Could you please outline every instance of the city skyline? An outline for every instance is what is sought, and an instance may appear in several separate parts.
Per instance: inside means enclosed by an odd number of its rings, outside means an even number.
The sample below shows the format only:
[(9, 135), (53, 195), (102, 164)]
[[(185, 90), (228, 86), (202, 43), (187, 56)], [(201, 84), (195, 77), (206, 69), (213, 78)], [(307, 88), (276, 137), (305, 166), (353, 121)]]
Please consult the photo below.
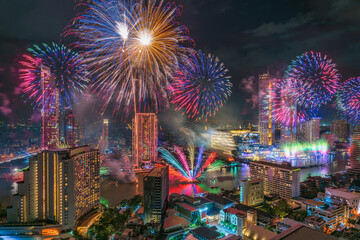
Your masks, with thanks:
[(0, 27), (0, 237), (62, 239), (184, 240), (188, 239), (213, 240), (303, 239), (357, 239), (360, 233), (360, 75), (357, 58), (360, 35), (360, 3), (356, 0), (243, 0), (176, 0), (172, 2), (160, 0), (20, 0), (0, 2), (0, 21), (9, 20)]

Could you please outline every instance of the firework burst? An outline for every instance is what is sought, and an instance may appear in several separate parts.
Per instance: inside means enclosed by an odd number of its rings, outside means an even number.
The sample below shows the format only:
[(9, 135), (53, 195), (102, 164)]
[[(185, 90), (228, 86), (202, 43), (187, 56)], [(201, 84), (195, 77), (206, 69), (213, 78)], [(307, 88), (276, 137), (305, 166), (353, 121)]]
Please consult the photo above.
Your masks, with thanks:
[(289, 81), (292, 82), (291, 87), (291, 92), (297, 104), (301, 105), (308, 108), (319, 108), (320, 106), (329, 102), (337, 91), (339, 85), (340, 75), (333, 61), (325, 55), (323, 55), (319, 52), (307, 52), (294, 59), (288, 69), (286, 74)]
[[(29, 96), (26, 101), (30, 101), (37, 108), (45, 99), (45, 102), (49, 101), (55, 94), (59, 95), (60, 110), (68, 106), (72, 107), (72, 103), (77, 102), (77, 94), (83, 92), (87, 86), (88, 82), (86, 75), (85, 67), (78, 55), (78, 54), (63, 45), (59, 45), (54, 43), (51, 45), (43, 44), (39, 46), (35, 44), (33, 47), (28, 49), (29, 54), (23, 54), (23, 58), (19, 63), (23, 66), (19, 71), (22, 81), (21, 86), (25, 95)], [(41, 70), (45, 67), (49, 69), (49, 73), (45, 78)], [(45, 79), (48, 84), (45, 90), (43, 85)], [(43, 95), (45, 91), (48, 94)]]
[(138, 1), (112, 0), (107, 1), (99, 0), (94, 0), (83, 14), (75, 19), (75, 28), (67, 32), (76, 34), (79, 38), (78, 45), (87, 50), (82, 53), (91, 73), (95, 80), (90, 88), (98, 94), (101, 100), (101, 112), (103, 113), (111, 101), (116, 102), (115, 112), (122, 108), (127, 112), (133, 105), (135, 110), (143, 110), (150, 107), (157, 110), (162, 105), (169, 106), (169, 86), (172, 79), (172, 71), (178, 65), (178, 61), (190, 50), (182, 45), (190, 40), (185, 27), (178, 24), (177, 19), (180, 13), (180, 7), (174, 4), (166, 3), (164, 1), (152, 0), (147, 1), (143, 0)]
[(178, 70), (175, 75), (175, 80), (172, 86), (174, 94), (172, 102), (178, 104), (176, 110), (183, 110), (186, 115), (190, 118), (194, 118), (197, 120), (204, 118), (205, 120), (209, 117), (213, 116), (223, 105), (228, 99), (231, 94), (231, 89), (232, 85), (228, 71), (220, 60), (212, 55), (206, 55), (199, 50), (197, 53), (191, 54), (188, 60)]
[(339, 89), (338, 93), (337, 94), (337, 107), (341, 116), (345, 120), (350, 124), (355, 125), (353, 126), (358, 126), (360, 122), (360, 77), (355, 77), (349, 79), (343, 83)]
[[(195, 155), (194, 151), (189, 152), (190, 164), (185, 154), (181, 148), (177, 146), (174, 146), (173, 149), (174, 154), (170, 153), (166, 148), (160, 147), (158, 150), (161, 155), (166, 163), (168, 163), (171, 167), (171, 173), (183, 181), (188, 182), (193, 182), (201, 178), (204, 174), (206, 168), (210, 167), (219, 161), (216, 161), (217, 156), (215, 152), (211, 153), (208, 158), (204, 162), (203, 157), (204, 151), (204, 147), (202, 146), (199, 147), (199, 151), (197, 157), (195, 161), (190, 159), (195, 159)], [(194, 146), (189, 146), (188, 149), (194, 149)]]
[(291, 91), (294, 88), (290, 85), (293, 83), (287, 80), (279, 79), (275, 81), (273, 95), (272, 97), (273, 101), (272, 113), (274, 120), (286, 126), (296, 127), (297, 124), (302, 122), (307, 121), (314, 117), (318, 116), (318, 108), (308, 108), (301, 105), (296, 104), (296, 102), (293, 98)]

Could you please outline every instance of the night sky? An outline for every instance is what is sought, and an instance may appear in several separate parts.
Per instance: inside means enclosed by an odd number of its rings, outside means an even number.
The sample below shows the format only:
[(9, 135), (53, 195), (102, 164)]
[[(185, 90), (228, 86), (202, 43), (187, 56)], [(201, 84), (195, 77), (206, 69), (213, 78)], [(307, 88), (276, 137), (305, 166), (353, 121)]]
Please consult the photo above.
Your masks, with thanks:
[[(188, 27), (190, 35), (196, 43), (196, 48), (216, 55), (223, 61), (229, 70), (232, 77), (233, 86), (233, 94), (228, 104), (217, 114), (216, 118), (255, 119), (257, 115), (257, 75), (265, 72), (269, 66), (271, 74), (281, 73), (288, 64), (291, 59), (304, 52), (310, 50), (323, 52), (333, 59), (344, 79), (360, 75), (359, 51), (360, 47), (360, 1), (356, 0), (186, 0), (177, 2), (183, 6), (183, 13), (179, 21)], [(19, 92), (18, 63), (26, 49), (34, 43), (61, 41), (66, 44), (70, 43), (70, 39), (61, 39), (61, 34), (63, 30), (77, 13), (74, 0), (0, 0), (0, 119), (7, 120), (23, 120), (36, 117), (32, 112), (31, 106), (23, 103), (23, 98)], [(326, 120), (334, 116), (335, 108), (333, 103), (322, 109), (319, 115)]]

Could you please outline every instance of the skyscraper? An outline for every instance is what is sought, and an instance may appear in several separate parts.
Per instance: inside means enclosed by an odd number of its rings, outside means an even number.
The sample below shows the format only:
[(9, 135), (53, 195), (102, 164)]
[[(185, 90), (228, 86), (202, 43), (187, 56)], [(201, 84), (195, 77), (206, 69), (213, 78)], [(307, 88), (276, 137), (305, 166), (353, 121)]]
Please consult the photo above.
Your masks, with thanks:
[(285, 164), (279, 164), (263, 161), (255, 161), (250, 163), (250, 176), (251, 180), (259, 179), (263, 181), (264, 185), (264, 189), (265, 193), (277, 194), (281, 197), (287, 199), (299, 196), (300, 194), (300, 168), (294, 168)]
[(335, 135), (335, 139), (338, 140), (345, 140), (348, 138), (349, 134), (349, 127), (346, 121), (342, 120), (335, 120), (333, 121), (332, 121), (330, 129), (331, 133)]
[(108, 119), (104, 119), (103, 121), (102, 130), (102, 135), (100, 141), (100, 149), (103, 151), (107, 150), (109, 147), (109, 142), (108, 131), (109, 121)]
[(136, 113), (132, 123), (132, 161), (134, 168), (149, 168), (157, 159), (158, 133), (158, 121), (157, 117), (155, 113)]
[(91, 149), (88, 145), (81, 147), (69, 149), (45, 150), (29, 159), (29, 168), (24, 171), (24, 181), (18, 184), (18, 193), (13, 196), (13, 204), (12, 208), (8, 208), (8, 222), (15, 222), (30, 223), (38, 221), (51, 221), (62, 225), (62, 229), (72, 229), (79, 218), (100, 204), (100, 184), (99, 151)]
[(50, 68), (45, 66), (41, 65), (42, 92), (42, 109), (41, 114), (42, 118), (41, 127), (41, 145), (43, 149), (56, 149), (60, 141), (60, 135), (59, 122), (60, 118), (59, 107), (59, 92), (52, 89), (53, 85), (55, 84), (51, 83), (54, 81), (53, 77), (50, 77)]
[(303, 141), (306, 142), (310, 142), (310, 143), (318, 141), (320, 136), (320, 122), (321, 118), (312, 118), (312, 119), (303, 123), (302, 122), (303, 128), (303, 137), (304, 137)]
[(80, 140), (80, 131), (79, 126), (76, 121), (76, 117), (72, 110), (68, 110), (65, 117), (65, 127), (64, 131), (65, 143), (70, 147), (75, 147), (79, 146)]
[(350, 155), (350, 159), (349, 161), (350, 165), (350, 169), (348, 169), (348, 172), (353, 174), (360, 175), (360, 130), (358, 126), (354, 131), (352, 136), (351, 138)]
[(151, 171), (144, 179), (144, 222), (147, 223), (153, 220), (155, 222), (160, 222), (163, 214), (166, 209), (168, 201), (169, 189), (169, 167), (167, 166), (165, 167), (157, 167), (151, 170)]
[(259, 123), (260, 145), (271, 145), (274, 143), (275, 135), (275, 125), (272, 118), (273, 98), (272, 100), (273, 94), (273, 83), (271, 78), (269, 72), (265, 73), (266, 74), (259, 75)]

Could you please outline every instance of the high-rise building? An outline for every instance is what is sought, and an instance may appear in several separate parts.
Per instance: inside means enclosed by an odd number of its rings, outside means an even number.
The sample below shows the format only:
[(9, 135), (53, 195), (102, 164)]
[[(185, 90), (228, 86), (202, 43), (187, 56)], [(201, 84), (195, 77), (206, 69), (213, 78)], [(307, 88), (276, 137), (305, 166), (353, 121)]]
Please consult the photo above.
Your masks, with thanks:
[(265, 161), (255, 161), (250, 163), (250, 177), (252, 180), (259, 179), (263, 181), (264, 185), (264, 193), (277, 194), (281, 197), (287, 199), (299, 196), (300, 194), (300, 169), (292, 167), (285, 163), (279, 164), (274, 163)]
[(79, 146), (80, 140), (80, 131), (79, 126), (76, 121), (76, 117), (72, 110), (68, 110), (65, 117), (65, 122), (64, 127), (65, 127), (64, 131), (65, 143), (70, 147), (75, 147)]
[(60, 133), (59, 122), (60, 118), (59, 107), (59, 93), (56, 89), (55, 92), (52, 88), (54, 79), (50, 75), (50, 68), (45, 66), (41, 65), (42, 92), (42, 107), (41, 114), (42, 118), (41, 127), (41, 145), (43, 149), (56, 149), (60, 141)]
[(349, 134), (349, 126), (346, 121), (342, 120), (335, 120), (333, 121), (332, 121), (330, 129), (331, 133), (335, 135), (335, 139), (338, 140), (345, 140), (348, 138)]
[(353, 134), (351, 138), (350, 153), (350, 161), (349, 159), (350, 168), (347, 172), (358, 175), (360, 175), (360, 130), (359, 128), (355, 128)]
[(169, 187), (169, 167), (168, 166), (164, 167), (157, 167), (153, 168), (149, 174), (144, 178), (144, 222), (147, 223), (151, 221), (160, 222), (163, 214), (166, 209), (168, 203)]
[(239, 189), (240, 193), (240, 203), (250, 206), (257, 205), (263, 202), (264, 196), (264, 188), (263, 181), (260, 179), (244, 179), (240, 181)]
[(106, 151), (109, 147), (109, 142), (108, 131), (109, 121), (108, 119), (104, 119), (103, 121), (102, 130), (102, 135), (100, 141), (100, 148), (102, 151)]
[(136, 113), (132, 123), (132, 162), (134, 168), (149, 168), (157, 159), (158, 135), (158, 121), (157, 117), (155, 113)]
[(310, 143), (318, 141), (320, 136), (320, 122), (321, 118), (316, 117), (318, 118), (313, 118), (310, 120), (306, 122), (305, 129), (305, 142), (310, 142)]
[(275, 135), (275, 125), (272, 118), (273, 99), (273, 82), (270, 76), (269, 72), (264, 74), (259, 75), (259, 123), (260, 145), (271, 145), (274, 143)]
[(19, 223), (30, 223), (38, 221), (50, 221), (62, 225), (62, 229), (72, 229), (79, 218), (91, 210), (99, 206), (100, 202), (100, 184), (99, 151), (90, 149), (89, 145), (75, 148), (52, 150), (44, 150), (33, 157), (29, 158), (29, 168), (24, 171), (24, 181), (18, 184), (18, 193), (13, 196), (12, 203), (12, 207), (7, 209), (7, 220), (11, 223), (15, 222)]

